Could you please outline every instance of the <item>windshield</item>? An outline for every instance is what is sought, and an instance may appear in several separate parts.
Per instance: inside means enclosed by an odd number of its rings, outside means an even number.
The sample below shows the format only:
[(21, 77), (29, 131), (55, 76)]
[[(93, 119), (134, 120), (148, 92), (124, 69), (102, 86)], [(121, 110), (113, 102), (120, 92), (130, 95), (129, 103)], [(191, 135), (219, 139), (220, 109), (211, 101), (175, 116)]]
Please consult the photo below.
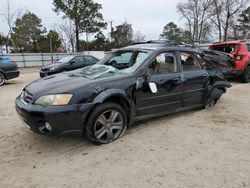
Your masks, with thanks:
[(63, 58), (56, 62), (59, 63), (66, 63), (73, 59), (75, 56), (67, 56)]
[(134, 51), (122, 50), (124, 51), (119, 51), (113, 52), (109, 54), (95, 65), (89, 66), (79, 69), (75, 71), (74, 72), (81, 75), (81, 76), (86, 77), (93, 79), (101, 78), (105, 77), (109, 77), (111, 76), (125, 74), (134, 73), (139, 67), (149, 56), (152, 52), (153, 51)]

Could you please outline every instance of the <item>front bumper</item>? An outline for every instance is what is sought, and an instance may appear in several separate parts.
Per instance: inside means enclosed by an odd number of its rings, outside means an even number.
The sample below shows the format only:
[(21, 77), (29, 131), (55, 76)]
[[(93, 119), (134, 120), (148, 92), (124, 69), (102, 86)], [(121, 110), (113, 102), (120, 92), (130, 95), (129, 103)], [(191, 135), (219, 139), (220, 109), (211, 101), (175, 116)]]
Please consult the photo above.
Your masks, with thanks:
[[(37, 133), (51, 135), (58, 135), (63, 134), (69, 132), (82, 132), (84, 126), (84, 122), (87, 114), (91, 110), (92, 104), (77, 104), (61, 106), (56, 106), (44, 107), (39, 105), (29, 104), (24, 104), (21, 100), (20, 96), (16, 98), (16, 110), (18, 114), (24, 123), (33, 131)], [(45, 126), (46, 122), (50, 124), (52, 128), (52, 131), (47, 130)]]
[(47, 72), (45, 71), (41, 71), (39, 72), (40, 74), (40, 78), (43, 78), (47, 76)]
[(61, 72), (57, 70), (53, 71), (42, 71), (42, 70), (38, 73), (40, 73), (40, 78), (45, 78), (43, 77), (49, 76), (55, 74), (60, 73)]
[(19, 77), (20, 71), (16, 71), (18, 70), (14, 71), (11, 71), (5, 72), (5, 76), (7, 80)]

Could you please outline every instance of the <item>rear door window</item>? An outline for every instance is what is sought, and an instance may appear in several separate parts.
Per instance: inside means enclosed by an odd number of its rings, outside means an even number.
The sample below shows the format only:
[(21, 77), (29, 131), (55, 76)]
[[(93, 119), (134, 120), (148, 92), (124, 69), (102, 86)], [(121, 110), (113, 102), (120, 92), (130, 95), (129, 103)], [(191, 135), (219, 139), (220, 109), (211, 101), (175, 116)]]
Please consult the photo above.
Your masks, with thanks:
[(89, 56), (85, 56), (84, 58), (86, 63), (89, 64), (95, 63), (96, 61), (93, 57)]
[(183, 69), (183, 71), (190, 71), (203, 69), (202, 68), (200, 64), (197, 60), (192, 53), (185, 52), (181, 52), (180, 54), (181, 62)]

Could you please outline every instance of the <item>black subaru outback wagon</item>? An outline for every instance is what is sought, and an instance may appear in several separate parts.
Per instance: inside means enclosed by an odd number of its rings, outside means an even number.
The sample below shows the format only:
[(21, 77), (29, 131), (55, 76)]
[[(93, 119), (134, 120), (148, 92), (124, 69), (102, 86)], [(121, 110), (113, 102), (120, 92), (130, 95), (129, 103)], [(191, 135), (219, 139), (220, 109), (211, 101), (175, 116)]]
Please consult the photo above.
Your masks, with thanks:
[(204, 63), (201, 51), (195, 48), (162, 41), (150, 41), (145, 43), (129, 46), (118, 50), (111, 53), (94, 65), (82, 68), (72, 72), (63, 73), (51, 76), (35, 81), (24, 88), (22, 92), (16, 99), (16, 109), (26, 126), (37, 133), (55, 135), (78, 131), (85, 134), (87, 138), (96, 143), (105, 144), (114, 141), (124, 134), (127, 126), (132, 125), (135, 121), (164, 115), (185, 110), (212, 106), (219, 100), (221, 96), (231, 85), (223, 79), (221, 74), (217, 71), (211, 71), (207, 72), (202, 66)]

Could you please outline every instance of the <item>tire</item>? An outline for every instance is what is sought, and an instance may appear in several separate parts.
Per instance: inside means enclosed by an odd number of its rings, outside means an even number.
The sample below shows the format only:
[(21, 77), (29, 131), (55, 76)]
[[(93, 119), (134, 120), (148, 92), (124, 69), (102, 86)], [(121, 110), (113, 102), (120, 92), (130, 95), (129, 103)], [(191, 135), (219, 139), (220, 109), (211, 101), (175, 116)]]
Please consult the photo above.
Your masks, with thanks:
[(211, 108), (216, 105), (216, 104), (224, 92), (225, 91), (220, 90), (222, 89), (214, 88), (210, 93), (207, 99), (204, 104), (204, 109), (208, 109)]
[(97, 144), (107, 144), (113, 142), (119, 138), (125, 133), (127, 126), (127, 116), (125, 112), (121, 106), (115, 103), (108, 102), (108, 103), (101, 104), (94, 109), (87, 121), (84, 132), (87, 139)]
[(241, 82), (246, 83), (248, 83), (250, 79), (250, 67), (248, 66), (243, 72), (241, 76), (240, 77)]
[(3, 73), (0, 72), (0, 86), (2, 86), (5, 82), (5, 75), (4, 77)]

